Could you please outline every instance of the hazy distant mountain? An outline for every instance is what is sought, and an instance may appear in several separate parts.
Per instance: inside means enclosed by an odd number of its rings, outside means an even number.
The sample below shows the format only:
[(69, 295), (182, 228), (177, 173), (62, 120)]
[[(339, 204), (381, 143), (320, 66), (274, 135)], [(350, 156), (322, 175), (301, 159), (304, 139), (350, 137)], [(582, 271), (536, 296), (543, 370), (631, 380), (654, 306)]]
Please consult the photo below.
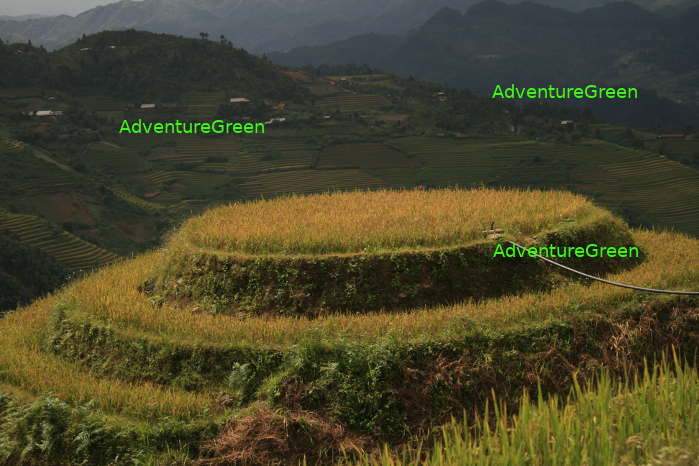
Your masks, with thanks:
[[(539, 87), (551, 84), (564, 87), (594, 84), (642, 88), (646, 103), (606, 105), (604, 117), (644, 125), (657, 117), (656, 110), (662, 108), (666, 118), (686, 119), (686, 109), (677, 104), (699, 106), (699, 5), (687, 8), (680, 15), (668, 16), (648, 11), (631, 3), (614, 3), (576, 13), (567, 10), (531, 3), (511, 5), (496, 1), (486, 1), (473, 6), (465, 14), (453, 9), (442, 9), (420, 27), (404, 35), (363, 35), (324, 46), (299, 48), (287, 53), (272, 53), (269, 58), (283, 65), (364, 63), (395, 73), (444, 83), (489, 94), (496, 84)], [(661, 100), (653, 91), (674, 101)]]
[[(23, 42), (29, 40), (52, 49), (65, 45), (86, 34), (107, 30), (131, 28), (156, 32), (164, 32), (195, 37), (201, 32), (207, 32), (214, 38), (223, 34), (238, 45), (253, 51), (285, 50), (304, 45), (320, 45), (366, 33), (400, 34), (417, 27), (441, 9), (447, 6), (463, 12), (477, 0), (355, 0), (351, 2), (344, 0), (154, 0), (135, 1), (126, 0), (91, 9), (75, 17), (61, 16), (20, 21), (0, 18), (0, 38), (6, 41)], [(606, 3), (609, 0), (538, 0), (542, 3), (577, 10)], [(634, 0), (639, 4), (652, 8), (677, 6), (693, 0)], [(509, 4), (520, 0), (508, 0)]]
[(10, 15), (0, 15), (0, 21), (23, 21), (33, 19), (46, 18), (51, 16), (49, 15), (27, 14), (29, 15), (8, 16)]

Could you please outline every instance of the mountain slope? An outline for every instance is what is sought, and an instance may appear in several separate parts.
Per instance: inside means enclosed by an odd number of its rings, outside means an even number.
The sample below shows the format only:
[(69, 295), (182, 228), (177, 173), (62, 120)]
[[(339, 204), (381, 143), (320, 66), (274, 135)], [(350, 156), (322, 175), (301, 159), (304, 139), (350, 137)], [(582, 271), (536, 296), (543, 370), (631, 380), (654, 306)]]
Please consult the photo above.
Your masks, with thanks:
[[(661, 156), (675, 157), (678, 150), (683, 162), (699, 165), (689, 140), (683, 147), (656, 141), (655, 136), (621, 128), (600, 128), (586, 112), (538, 105), (517, 106), (428, 82), (386, 74), (362, 67), (321, 67), (307, 72), (291, 71), (230, 46), (228, 42), (189, 39), (137, 31), (113, 31), (87, 37), (59, 51), (49, 52), (24, 44), (0, 46), (0, 162), (4, 181), (0, 187), (0, 206), (14, 214), (5, 222), (25, 243), (43, 247), (73, 270), (111, 261), (105, 250), (122, 256), (158, 245), (162, 235), (181, 219), (207, 206), (285, 194), (388, 187), (475, 185), (556, 188), (583, 192), (636, 224), (669, 227), (694, 234), (699, 233), (699, 172)], [(261, 135), (119, 135), (122, 121), (210, 121), (216, 119), (261, 121), (277, 118)], [(598, 140), (607, 132), (620, 133), (619, 141), (636, 147), (632, 150)], [(65, 112), (54, 118), (29, 117), (26, 112), (50, 109)], [(230, 105), (231, 96), (252, 99), (250, 105)], [(366, 36), (367, 50), (386, 36)], [(432, 24), (455, 19), (447, 9)], [(562, 128), (560, 120), (576, 120), (577, 129)], [(155, 103), (155, 109), (140, 109), (143, 102)], [(600, 166), (606, 173), (600, 183)]]
[[(256, 52), (279, 50), (308, 45), (319, 45), (369, 32), (386, 34), (403, 33), (421, 24), (441, 8), (449, 7), (464, 11), (477, 0), (362, 0), (351, 2), (340, 0), (296, 0), (281, 2), (270, 0), (150, 0), (138, 1), (124, 0), (88, 10), (74, 17), (64, 15), (54, 17), (23, 20), (0, 18), (0, 38), (12, 42), (25, 42), (29, 40), (52, 49), (67, 45), (82, 35), (108, 30), (133, 28), (195, 37), (201, 32), (207, 32), (216, 37), (223, 34), (237, 44)], [(687, 7), (687, 0), (634, 0), (637, 4), (650, 9), (663, 8), (667, 14), (677, 14)], [(540, 3), (576, 11), (609, 3), (609, 0), (537, 0)], [(520, 0), (508, 0), (509, 4)]]
[[(561, 9), (530, 3), (511, 5), (496, 1), (486, 1), (473, 6), (464, 14), (452, 9), (443, 9), (417, 29), (403, 36), (361, 36), (320, 47), (307, 47), (270, 55), (273, 60), (284, 65), (363, 63), (401, 74), (414, 76), (474, 90), (490, 95), (496, 84), (541, 87), (551, 84), (562, 87), (584, 86), (589, 84), (642, 88), (639, 102), (599, 103), (595, 107), (602, 116), (632, 125), (655, 127), (660, 119), (670, 128), (696, 123), (699, 103), (699, 38), (695, 25), (699, 22), (699, 7), (690, 8), (681, 15), (669, 18), (643, 9), (631, 3), (616, 3), (575, 13)], [(677, 104), (693, 105), (693, 110)]]

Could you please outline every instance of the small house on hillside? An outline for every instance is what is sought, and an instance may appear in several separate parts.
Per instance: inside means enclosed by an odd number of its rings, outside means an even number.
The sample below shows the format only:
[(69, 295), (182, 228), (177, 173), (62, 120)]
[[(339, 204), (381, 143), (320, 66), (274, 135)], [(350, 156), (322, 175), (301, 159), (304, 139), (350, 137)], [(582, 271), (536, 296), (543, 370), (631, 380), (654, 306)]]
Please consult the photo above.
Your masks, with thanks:
[(81, 47), (80, 52), (86, 52), (91, 50), (91, 48), (87, 47), (86, 48), (82, 48)]
[(574, 120), (562, 120), (559, 125), (565, 129), (575, 129), (576, 125), (576, 124)]
[(232, 103), (248, 103), (252, 101), (248, 99), (243, 97), (236, 97), (234, 98), (230, 98), (229, 102)]
[(448, 101), (448, 97), (446, 93), (442, 91), (434, 93), (433, 93), (432, 97), (434, 97), (432, 98), (441, 102), (446, 102)]
[(38, 117), (54, 117), (61, 116), (63, 115), (63, 111), (46, 110), (36, 110), (38, 111), (28, 113), (29, 116)]
[(288, 120), (287, 119), (286, 117), (274, 117), (276, 118), (272, 118), (264, 123), (267, 125), (273, 125), (276, 123), (282, 123)]
[(154, 109), (156, 108), (156, 104), (152, 103), (142, 103), (139, 108), (142, 110), (149, 110)]

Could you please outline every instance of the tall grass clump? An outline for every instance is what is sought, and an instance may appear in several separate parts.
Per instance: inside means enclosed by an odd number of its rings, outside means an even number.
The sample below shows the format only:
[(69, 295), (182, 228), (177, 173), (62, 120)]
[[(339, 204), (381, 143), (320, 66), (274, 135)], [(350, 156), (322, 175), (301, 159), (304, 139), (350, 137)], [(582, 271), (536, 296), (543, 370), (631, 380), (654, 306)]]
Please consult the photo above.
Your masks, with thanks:
[(213, 209), (202, 215), (189, 220), (176, 236), (172, 244), (246, 254), (317, 254), (352, 253), (386, 249), (406, 249), (444, 247), (463, 244), (483, 237), (482, 231), (493, 224), (515, 236), (534, 235), (562, 222), (592, 218), (602, 215), (605, 211), (594, 206), (582, 196), (560, 191), (522, 190), (502, 190), (481, 188), (469, 190), (452, 189), (428, 191), (337, 192), (306, 196), (295, 195), (284, 198), (245, 203), (237, 203)]
[(582, 385), (575, 382), (570, 394), (565, 399), (555, 396), (545, 399), (541, 394), (533, 401), (524, 393), (516, 416), (511, 416), (493, 394), (493, 402), (483, 415), (459, 422), (454, 420), (443, 428), (441, 438), (429, 452), (422, 449), (398, 455), (385, 448), (378, 458), (363, 457), (362, 465), (570, 465), (660, 464), (693, 465), (699, 450), (699, 378), (695, 369), (675, 357), (672, 362), (661, 362), (652, 366), (645, 365), (643, 370), (618, 380), (605, 371), (594, 380)]

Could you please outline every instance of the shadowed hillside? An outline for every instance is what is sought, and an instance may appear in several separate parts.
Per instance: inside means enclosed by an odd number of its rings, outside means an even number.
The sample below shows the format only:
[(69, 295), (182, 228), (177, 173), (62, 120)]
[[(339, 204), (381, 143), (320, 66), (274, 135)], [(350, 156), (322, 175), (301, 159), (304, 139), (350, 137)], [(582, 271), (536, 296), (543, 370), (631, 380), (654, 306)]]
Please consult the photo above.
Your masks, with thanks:
[[(418, 28), (402, 36), (376, 35), (360, 36), (325, 46), (300, 48), (270, 55), (275, 62), (293, 66), (349, 63), (366, 64), (405, 76), (411, 75), (477, 91), (489, 97), (497, 84), (508, 86), (514, 83), (519, 87), (574, 87), (592, 84), (620, 87), (636, 87), (640, 89), (639, 101), (605, 102), (580, 101), (602, 118), (631, 126), (682, 129), (688, 125), (699, 126), (699, 88), (696, 83), (699, 40), (694, 25), (699, 19), (699, 6), (695, 6), (678, 15), (669, 17), (648, 11), (630, 3), (615, 3), (577, 13), (529, 2), (511, 5), (497, 1), (485, 1), (472, 6), (465, 14), (453, 9), (443, 9)], [(558, 102), (577, 106), (575, 98)]]

